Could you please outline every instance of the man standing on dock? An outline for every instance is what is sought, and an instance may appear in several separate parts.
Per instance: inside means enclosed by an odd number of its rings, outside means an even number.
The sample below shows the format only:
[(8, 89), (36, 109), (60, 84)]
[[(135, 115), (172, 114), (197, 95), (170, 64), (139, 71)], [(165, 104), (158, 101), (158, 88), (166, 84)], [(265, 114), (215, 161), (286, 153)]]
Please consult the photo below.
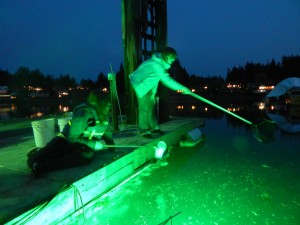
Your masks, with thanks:
[(138, 115), (139, 127), (141, 136), (151, 138), (153, 134), (159, 134), (163, 133), (158, 126), (157, 118), (155, 116), (155, 106), (156, 94), (159, 82), (172, 90), (176, 91), (180, 91), (184, 94), (191, 94), (191, 90), (179, 83), (172, 78), (168, 72), (168, 70), (173, 62), (177, 59), (177, 55), (176, 50), (170, 47), (166, 47), (161, 53), (154, 53), (150, 59), (144, 61), (133, 73), (129, 75), (130, 82), (136, 94), (138, 102)]

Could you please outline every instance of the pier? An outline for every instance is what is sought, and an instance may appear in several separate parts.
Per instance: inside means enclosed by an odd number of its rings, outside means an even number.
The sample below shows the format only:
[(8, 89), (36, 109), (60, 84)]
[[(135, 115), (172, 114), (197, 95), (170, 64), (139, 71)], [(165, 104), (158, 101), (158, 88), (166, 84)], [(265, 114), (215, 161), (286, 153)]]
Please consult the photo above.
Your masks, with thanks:
[[(0, 192), (0, 224), (56, 224), (71, 215), (77, 212), (96, 198), (103, 195), (118, 185), (150, 163), (157, 163), (154, 154), (154, 147), (160, 141), (164, 141), (172, 152), (171, 147), (178, 144), (183, 135), (196, 128), (204, 125), (204, 120), (201, 118), (172, 118), (159, 126), (166, 133), (153, 139), (143, 138), (139, 136), (138, 127), (135, 125), (125, 125), (120, 131), (114, 132), (115, 145), (122, 146), (113, 151), (109, 149), (98, 152), (96, 152), (95, 157), (90, 165), (56, 171), (45, 174), (36, 179), (32, 178), (31, 172), (26, 163), (27, 158), (26, 155), (29, 150), (35, 147), (35, 143), (30, 120), (6, 123), (2, 122), (0, 125), (0, 175), (1, 179)], [(137, 146), (136, 148), (126, 147), (127, 146)]]

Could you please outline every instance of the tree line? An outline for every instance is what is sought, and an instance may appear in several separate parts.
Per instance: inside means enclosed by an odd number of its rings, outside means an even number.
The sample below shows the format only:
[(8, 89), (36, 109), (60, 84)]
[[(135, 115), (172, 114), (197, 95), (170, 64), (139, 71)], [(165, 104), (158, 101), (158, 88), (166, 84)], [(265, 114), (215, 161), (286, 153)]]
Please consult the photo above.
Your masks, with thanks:
[(63, 74), (56, 78), (52, 75), (44, 75), (39, 69), (31, 70), (26, 67), (22, 66), (13, 74), (8, 72), (0, 69), (0, 86), (7, 86), (13, 90), (20, 90), (24, 88), (29, 86), (36, 87), (40, 87), (46, 90), (50, 88), (76, 88), (78, 85), (83, 86), (92, 86), (97, 85), (98, 82), (102, 83), (101, 79), (105, 79), (107, 80), (106, 76), (102, 73), (99, 74), (96, 82), (89, 79), (82, 79), (79, 84), (76, 82), (75, 78), (68, 74)]
[(235, 67), (227, 70), (227, 74), (225, 79), (219, 76), (204, 77), (196, 74), (188, 74), (185, 68), (181, 66), (179, 61), (176, 61), (170, 71), (173, 77), (180, 82), (189, 87), (200, 91), (206, 88), (207, 92), (217, 92), (223, 90), (228, 83), (235, 84), (239, 84), (246, 89), (251, 86), (268, 85), (276, 85), (281, 81), (287, 78), (292, 77), (300, 77), (300, 56), (296, 55), (297, 56), (282, 56), (281, 62), (277, 62), (273, 59), (269, 62), (265, 64), (248, 62), (243, 66)]
[(265, 64), (257, 63), (251, 63), (247, 62), (244, 67), (234, 67), (227, 71), (226, 83), (230, 83), (230, 82), (234, 83), (248, 84), (250, 83), (259, 85), (262, 84), (267, 84), (272, 85), (276, 84), (285, 79), (291, 77), (300, 77), (300, 56), (283, 56), (281, 62), (276, 62), (273, 58), (269, 63)]
[[(219, 76), (206, 77), (195, 74), (189, 74), (179, 61), (175, 62), (170, 69), (170, 73), (172, 77), (181, 83), (191, 88), (195, 88), (197, 90), (203, 90), (205, 86), (212, 91), (219, 91), (225, 88), (226, 84), (231, 83), (238, 83), (245, 86), (251, 84), (258, 85), (262, 84), (267, 85), (275, 85), (282, 80), (291, 77), (300, 77), (300, 56), (283, 56), (281, 62), (277, 62), (273, 59), (268, 63), (264, 64), (248, 62), (243, 66), (235, 67), (227, 70), (227, 74), (225, 79)], [(40, 87), (49, 92), (58, 89), (74, 89), (79, 86), (88, 89), (109, 87), (109, 82), (106, 75), (100, 71), (95, 81), (82, 78), (79, 84), (76, 81), (70, 74), (63, 74), (58, 77), (54, 77), (53, 75), (45, 75), (38, 69), (30, 70), (29, 68), (22, 66), (13, 74), (8, 71), (0, 69), (0, 86), (8, 86), (11, 91), (19, 91), (28, 86), (36, 87)], [(124, 80), (125, 78), (123, 65), (121, 62), (118, 72), (116, 73), (117, 87), (119, 94), (125, 93)]]

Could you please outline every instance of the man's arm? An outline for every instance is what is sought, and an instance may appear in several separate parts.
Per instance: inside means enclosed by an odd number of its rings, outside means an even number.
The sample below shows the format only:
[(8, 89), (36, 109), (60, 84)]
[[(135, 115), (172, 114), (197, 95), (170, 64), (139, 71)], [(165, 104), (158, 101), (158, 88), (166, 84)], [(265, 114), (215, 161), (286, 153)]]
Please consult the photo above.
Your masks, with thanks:
[(183, 91), (183, 94), (187, 94), (191, 93), (190, 89), (181, 84), (172, 78), (171, 76), (167, 75), (168, 76), (163, 76), (160, 81), (161, 81), (161, 83), (172, 90), (176, 91), (181, 90)]
[(86, 129), (91, 118), (93, 118), (93, 114), (88, 110), (84, 108), (79, 110), (73, 116), (71, 123), (69, 136), (68, 141), (72, 143), (80, 143), (85, 145), (94, 150), (97, 146), (97, 140), (93, 139), (89, 139), (89, 138), (84, 136), (84, 132)]

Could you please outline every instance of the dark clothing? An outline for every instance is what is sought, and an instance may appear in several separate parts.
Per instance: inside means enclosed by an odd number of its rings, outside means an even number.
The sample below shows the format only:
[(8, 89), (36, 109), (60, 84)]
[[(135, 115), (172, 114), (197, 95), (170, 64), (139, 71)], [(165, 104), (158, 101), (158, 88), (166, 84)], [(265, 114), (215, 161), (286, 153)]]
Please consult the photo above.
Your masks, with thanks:
[(78, 143), (68, 143), (66, 139), (61, 137), (57, 136), (47, 143), (45, 147), (39, 149), (35, 149), (28, 153), (28, 162), (27, 160), (28, 167), (32, 169), (34, 163), (36, 163), (38, 167), (37, 169), (40, 173), (49, 171), (56, 170), (84, 165), (88, 164), (93, 160), (94, 151), (90, 148), (82, 144)]
[(40, 173), (59, 169), (85, 165), (92, 161), (96, 144), (101, 138), (107, 143), (105, 144), (113, 145), (114, 143), (111, 132), (107, 132), (108, 122), (106, 118), (101, 120), (92, 106), (85, 103), (76, 107), (73, 112), (73, 116), (72, 120), (68, 122), (61, 133), (60, 133), (48, 143), (45, 147), (33, 150), (28, 153), (28, 159), (27, 164), (32, 169), (37, 169)]

